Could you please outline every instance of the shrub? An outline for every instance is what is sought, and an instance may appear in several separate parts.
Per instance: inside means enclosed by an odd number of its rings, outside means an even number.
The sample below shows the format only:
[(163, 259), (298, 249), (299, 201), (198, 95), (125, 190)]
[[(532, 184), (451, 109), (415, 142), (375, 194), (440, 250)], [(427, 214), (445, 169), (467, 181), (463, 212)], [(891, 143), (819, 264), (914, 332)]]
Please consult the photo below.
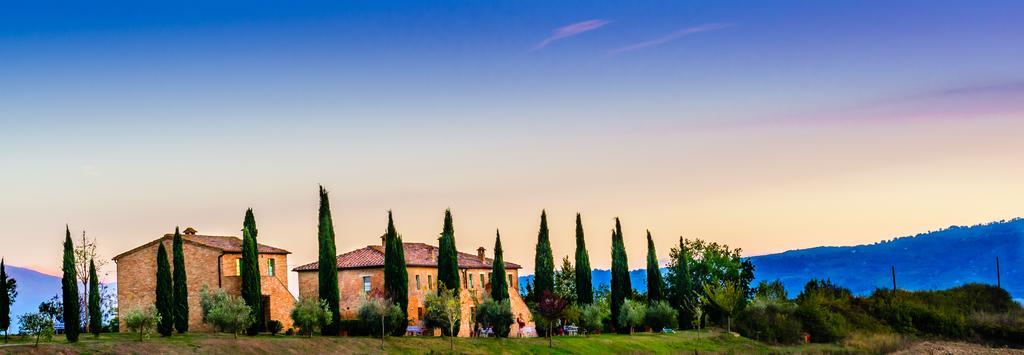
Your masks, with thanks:
[(443, 324), (444, 328), (448, 330), (450, 347), (450, 351), (454, 349), (454, 326), (460, 322), (461, 312), (461, 308), (459, 298), (454, 290), (447, 290), (443, 287), (439, 287), (437, 292), (428, 293), (426, 297), (425, 304), (427, 311), (427, 316), (428, 324)]
[(645, 318), (646, 308), (641, 302), (626, 299), (620, 309), (619, 316), (619, 326), (623, 328), (628, 328), (631, 335), (634, 331), (634, 328), (642, 326)]
[(150, 306), (145, 308), (138, 308), (126, 310), (123, 316), (125, 320), (126, 327), (133, 333), (137, 333), (139, 337), (139, 341), (141, 341), (153, 331), (156, 325), (160, 320), (161, 317), (154, 306)]
[(23, 335), (35, 336), (35, 345), (37, 348), (41, 338), (48, 341), (52, 338), (54, 329), (53, 326), (53, 322), (51, 318), (41, 313), (27, 313), (29, 314), (24, 314), (19, 317), (20, 328), (19, 332)]
[(580, 322), (582, 327), (590, 332), (600, 332), (603, 328), (606, 319), (610, 317), (610, 311), (606, 302), (596, 302), (580, 308)]
[(772, 343), (798, 343), (804, 328), (796, 315), (796, 305), (788, 301), (781, 300), (777, 301), (769, 301), (762, 299), (757, 299), (737, 315), (736, 328), (742, 336)]
[(293, 322), (294, 326), (298, 327), (300, 333), (304, 333), (310, 338), (314, 331), (319, 331), (321, 326), (328, 325), (332, 322), (332, 313), (328, 308), (326, 301), (315, 298), (304, 298), (296, 302), (290, 315)]
[(295, 333), (294, 329), (290, 327), (290, 329), (289, 327), (285, 333), (286, 336), (291, 336), (295, 334)]
[(653, 331), (659, 331), (665, 328), (673, 328), (678, 325), (677, 316), (677, 311), (670, 306), (667, 301), (657, 301), (649, 305), (645, 314), (645, 324), (650, 327)]
[(382, 336), (386, 334), (393, 334), (400, 329), (403, 329), (407, 324), (404, 314), (399, 306), (384, 298), (378, 298), (377, 297), (364, 299), (358, 310), (358, 318), (361, 323), (363, 328), (371, 335), (376, 336)]
[(477, 307), (476, 316), (476, 320), (486, 327), (491, 327), (497, 337), (508, 337), (514, 320), (509, 300), (496, 301), (488, 297), (486, 300)]
[(283, 326), (281, 322), (277, 320), (271, 320), (267, 322), (267, 330), (273, 335), (280, 333), (283, 328)]
[(843, 345), (856, 349), (864, 353), (871, 354), (889, 354), (904, 350), (913, 345), (913, 341), (904, 336), (899, 334), (853, 332), (843, 341)]
[(1016, 310), (1016, 311), (1000, 313), (984, 313), (980, 312), (972, 313), (967, 319), (967, 323), (969, 328), (976, 338), (993, 346), (1024, 347), (1024, 311)]
[(204, 322), (214, 325), (219, 330), (232, 333), (235, 338), (239, 332), (248, 328), (255, 321), (251, 313), (251, 308), (239, 297), (227, 295), (223, 289), (218, 289), (212, 292), (204, 288), (200, 293), (200, 302), (203, 309), (203, 316)]

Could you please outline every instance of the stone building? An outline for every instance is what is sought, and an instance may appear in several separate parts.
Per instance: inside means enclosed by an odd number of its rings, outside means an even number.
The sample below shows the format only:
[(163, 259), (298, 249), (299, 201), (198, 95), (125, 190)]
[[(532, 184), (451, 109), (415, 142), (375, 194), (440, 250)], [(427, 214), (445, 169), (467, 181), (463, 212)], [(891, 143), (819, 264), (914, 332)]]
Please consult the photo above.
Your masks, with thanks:
[[(384, 248), (380, 245), (372, 245), (336, 256), (340, 297), (340, 310), (342, 318), (350, 319), (356, 318), (359, 307), (368, 293), (383, 289)], [(423, 316), (426, 312), (424, 302), (427, 294), (437, 290), (437, 264), (438, 248), (424, 243), (403, 243), (409, 282), (409, 302), (407, 313), (411, 325), (423, 326)], [(493, 260), (485, 257), (485, 248), (480, 247), (476, 255), (458, 252), (458, 266), (460, 271), (462, 316), (459, 336), (469, 336), (472, 328), (474, 310), (474, 298), (480, 302), (484, 294), (489, 294)], [(518, 292), (518, 271), (521, 267), (517, 264), (505, 261), (506, 275), (513, 315), (522, 319), (530, 327), (534, 326), (531, 314)], [(318, 262), (293, 268), (298, 273), (299, 295), (303, 298), (318, 298)], [(511, 335), (518, 334), (518, 325), (513, 322)]]
[[(202, 312), (199, 292), (205, 287), (212, 289), (222, 288), (230, 295), (240, 296), (241, 286), (241, 262), (242, 240), (234, 236), (212, 236), (196, 234), (196, 230), (191, 227), (182, 232), (184, 260), (187, 270), (189, 314), (189, 331), (213, 331), (212, 327), (202, 322)], [(117, 267), (117, 292), (118, 306), (121, 311), (155, 305), (157, 243), (164, 243), (173, 271), (172, 234), (167, 234), (162, 237), (113, 257)], [(290, 313), (296, 300), (288, 289), (287, 257), (290, 252), (282, 249), (260, 244), (258, 248), (261, 279), (261, 290), (263, 294), (263, 320), (279, 320), (286, 329), (291, 327)], [(123, 332), (128, 330), (122, 317), (119, 329)]]

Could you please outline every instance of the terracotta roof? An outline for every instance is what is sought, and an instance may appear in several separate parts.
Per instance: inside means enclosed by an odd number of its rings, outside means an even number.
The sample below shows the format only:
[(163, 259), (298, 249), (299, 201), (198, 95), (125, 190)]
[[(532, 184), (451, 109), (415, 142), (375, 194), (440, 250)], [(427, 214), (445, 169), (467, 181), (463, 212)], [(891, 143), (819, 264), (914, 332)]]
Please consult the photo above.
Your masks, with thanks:
[[(230, 253), (241, 253), (242, 240), (234, 236), (184, 235), (183, 233), (182, 238), (184, 243), (190, 243), (208, 247)], [(162, 237), (122, 253), (112, 258), (114, 260), (157, 243), (161, 241), (173, 238), (173, 234), (166, 234)], [(291, 254), (286, 250), (261, 244), (258, 244), (258, 252), (262, 254)]]
[[(336, 256), (338, 270), (349, 269), (383, 267), (384, 262), (384, 255), (383, 248), (378, 245), (373, 245), (355, 250)], [(437, 260), (438, 248), (424, 243), (404, 243), (404, 250), (407, 266), (437, 266)], [(486, 257), (482, 262), (477, 255), (468, 253), (458, 252), (458, 262), (459, 268), (481, 269), (491, 269), (493, 265), (493, 259)], [(314, 271), (319, 269), (318, 261), (292, 269), (295, 271)], [(505, 267), (511, 269), (520, 269), (520, 265), (505, 261)]]

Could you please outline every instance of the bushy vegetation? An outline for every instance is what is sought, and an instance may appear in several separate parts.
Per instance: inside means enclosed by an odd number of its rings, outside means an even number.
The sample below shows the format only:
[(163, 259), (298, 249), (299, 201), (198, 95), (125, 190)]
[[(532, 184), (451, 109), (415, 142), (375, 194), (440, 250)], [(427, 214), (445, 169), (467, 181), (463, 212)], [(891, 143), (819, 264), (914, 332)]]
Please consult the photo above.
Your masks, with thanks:
[(212, 292), (207, 289), (203, 289), (200, 293), (201, 304), (203, 311), (203, 321), (214, 326), (219, 330), (231, 333), (235, 336), (240, 332), (249, 328), (255, 321), (251, 313), (251, 309), (242, 298), (229, 295), (222, 289), (218, 289)]
[(358, 318), (368, 334), (377, 337), (390, 334), (394, 334), (399, 331), (404, 332), (407, 323), (404, 314), (398, 305), (385, 298), (370, 297), (364, 300), (358, 310)]
[(500, 301), (496, 301), (490, 298), (486, 298), (482, 303), (477, 306), (475, 317), (477, 322), (480, 322), (483, 326), (492, 328), (495, 336), (500, 337), (507, 338), (511, 330), (511, 326), (514, 320), (509, 299), (505, 299)]
[(633, 333), (635, 329), (642, 326), (645, 318), (647, 309), (645, 305), (641, 302), (627, 299), (623, 303), (620, 310), (618, 320), (618, 326), (622, 329), (627, 329), (629, 334)]
[[(831, 342), (848, 341), (855, 337), (861, 340), (879, 338), (873, 334), (897, 334), (901, 336), (935, 337), (947, 339), (979, 342), (1002, 346), (1024, 346), (1024, 309), (1012, 300), (1005, 290), (990, 285), (970, 284), (942, 291), (898, 291), (894, 293), (891, 289), (880, 289), (866, 297), (854, 296), (850, 291), (827, 280), (811, 280), (794, 300), (763, 295), (759, 287), (753, 300), (738, 316), (738, 331), (745, 336), (778, 343), (795, 343), (803, 333), (809, 334), (811, 342)], [(774, 284), (775, 288), (781, 288), (781, 284)]]
[[(148, 306), (150, 307), (132, 309), (126, 310), (122, 316), (129, 331), (138, 335), (139, 342), (141, 341), (151, 333), (159, 322), (162, 317), (154, 306)], [(50, 327), (52, 330), (52, 322)]]
[[(299, 328), (299, 333), (304, 334), (311, 338), (314, 331), (319, 331), (323, 325), (329, 324), (333, 322), (332, 314), (326, 301), (315, 298), (303, 298), (296, 302), (290, 315), (294, 325)], [(335, 329), (339, 328), (336, 325)]]
[(653, 330), (651, 331), (660, 331), (665, 328), (675, 328), (678, 323), (677, 316), (677, 311), (673, 308), (665, 301), (657, 301), (651, 303), (647, 308), (645, 316), (645, 324)]

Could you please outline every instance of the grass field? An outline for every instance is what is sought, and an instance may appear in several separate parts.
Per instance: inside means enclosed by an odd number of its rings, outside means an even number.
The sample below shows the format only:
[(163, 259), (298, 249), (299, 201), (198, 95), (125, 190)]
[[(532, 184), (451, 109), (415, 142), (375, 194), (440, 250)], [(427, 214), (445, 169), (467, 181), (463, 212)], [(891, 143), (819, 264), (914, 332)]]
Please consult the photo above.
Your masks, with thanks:
[[(518, 339), (456, 338), (454, 351), (450, 350), (448, 339), (436, 337), (392, 337), (385, 340), (384, 353), (443, 353), (482, 354), (531, 353), (550, 354), (653, 353), (847, 353), (855, 351), (834, 345), (815, 344), (802, 346), (771, 346), (748, 339), (719, 333), (702, 332), (699, 338), (697, 332), (687, 331), (669, 335), (639, 333), (631, 336), (612, 334), (595, 335), (587, 337), (555, 337), (552, 348), (548, 348), (548, 340), (543, 338)], [(89, 335), (83, 335), (79, 343), (72, 344), (64, 343), (62, 336), (35, 348), (28, 339), (13, 339), (9, 345), (0, 345), (0, 353), (52, 354), (57, 353), (87, 354), (108, 353), (141, 354), (151, 355), (173, 353), (216, 353), (225, 354), (248, 353), (279, 354), (342, 353), (381, 353), (379, 338), (357, 337), (321, 337), (305, 338), (293, 336), (262, 336), (233, 338), (226, 334), (197, 334), (175, 335), (169, 338), (152, 337), (140, 342), (129, 334), (103, 334), (98, 340)]]

